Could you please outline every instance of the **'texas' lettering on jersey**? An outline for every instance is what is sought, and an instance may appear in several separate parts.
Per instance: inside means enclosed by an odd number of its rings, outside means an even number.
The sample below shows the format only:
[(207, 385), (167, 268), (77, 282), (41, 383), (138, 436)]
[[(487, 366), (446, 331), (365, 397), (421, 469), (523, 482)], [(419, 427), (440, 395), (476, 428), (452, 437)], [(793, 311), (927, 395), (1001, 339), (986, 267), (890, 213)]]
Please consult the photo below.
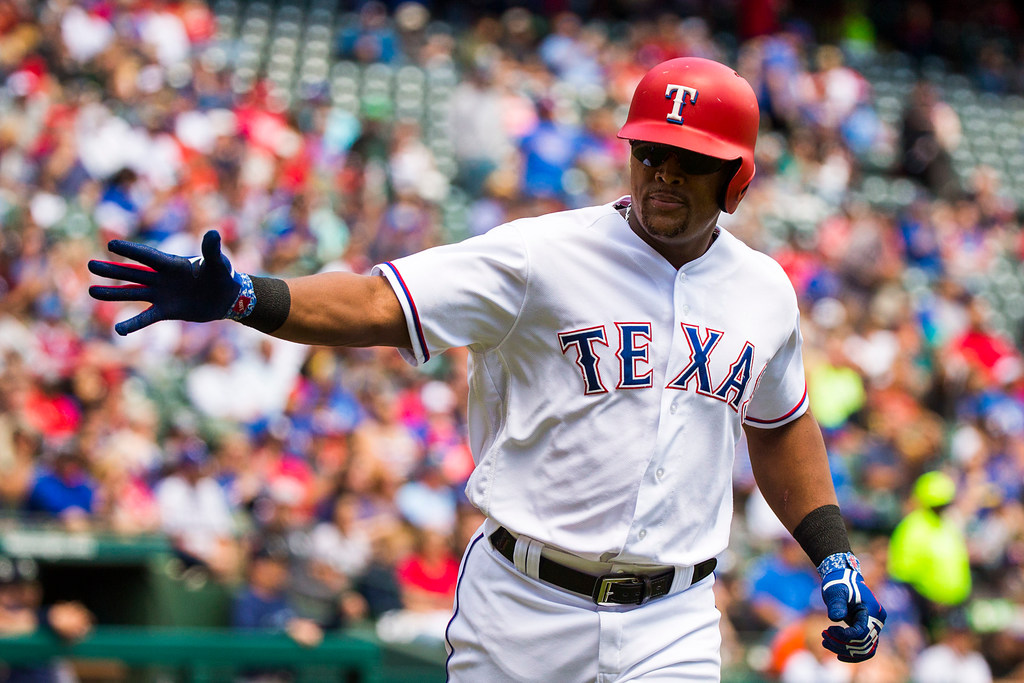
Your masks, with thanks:
[[(748, 340), (730, 366), (727, 375), (716, 383), (711, 375), (710, 362), (715, 349), (724, 336), (724, 332), (685, 323), (680, 324), (690, 349), (689, 362), (668, 384), (666, 388), (692, 391), (728, 403), (735, 411), (739, 412), (743, 395), (753, 375), (754, 346)], [(653, 371), (650, 367), (650, 345), (652, 341), (652, 323), (637, 322), (617, 323), (618, 345), (615, 355), (618, 361), (619, 379), (616, 389), (636, 389), (653, 387)], [(585, 395), (600, 394), (609, 391), (602, 378), (598, 345), (610, 346), (604, 325), (558, 333), (562, 353), (575, 352), (577, 365), (581, 372)]]

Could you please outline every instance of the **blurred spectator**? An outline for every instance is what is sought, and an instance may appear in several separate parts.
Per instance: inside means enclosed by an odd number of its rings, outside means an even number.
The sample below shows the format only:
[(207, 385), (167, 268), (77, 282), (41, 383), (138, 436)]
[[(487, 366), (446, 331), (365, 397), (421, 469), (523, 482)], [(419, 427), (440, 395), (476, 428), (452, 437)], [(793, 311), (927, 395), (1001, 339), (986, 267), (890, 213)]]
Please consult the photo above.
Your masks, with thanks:
[(50, 375), (36, 380), (28, 390), (21, 408), (26, 421), (49, 441), (56, 443), (72, 440), (81, 423), (81, 408), (64, 389), (64, 385), (56, 375)]
[(372, 555), (372, 540), (366, 530), (358, 524), (358, 501), (352, 494), (343, 494), (334, 501), (331, 519), (316, 525), (311, 534), (311, 555), (317, 561), (326, 565), (338, 574), (349, 577), (357, 577), (363, 574), (370, 563)]
[(58, 518), (69, 531), (80, 531), (91, 527), (96, 486), (88, 471), (85, 457), (77, 441), (59, 445), (50, 455), (47, 462), (39, 468), (26, 503), (26, 510), (31, 513), (40, 513)]
[(79, 6), (73, 5), (63, 12), (61, 20), (62, 37), (70, 57), (76, 61), (84, 64), (100, 54), (111, 42), (115, 36), (115, 32), (109, 21), (99, 12), (90, 12), (86, 9)]
[(950, 340), (946, 350), (949, 355), (948, 366), (952, 372), (959, 373), (963, 376), (972, 373), (980, 375), (979, 379), (987, 385), (999, 384), (1003, 385), (1012, 383), (1020, 377), (1024, 368), (1020, 354), (1011, 341), (994, 331), (990, 324), (991, 307), (983, 298), (974, 297), (969, 300), (967, 328), (961, 334)]
[(843, 347), (845, 337), (838, 334), (828, 334), (824, 340), (825, 354), (812, 354), (807, 363), (808, 396), (816, 418), (825, 429), (838, 428), (864, 407), (866, 396), (863, 376), (854, 369)]
[[(289, 393), (294, 384), (304, 353), (296, 349), (297, 345), (267, 337), (259, 339), (243, 334), (237, 341), (231, 337), (220, 336), (212, 340), (206, 354), (206, 361), (189, 371), (186, 383), (189, 400), (201, 413), (215, 419), (244, 424), (252, 424), (275, 417), (283, 410)], [(254, 341), (248, 348), (240, 342)]]
[(441, 611), (449, 614), (453, 604), (458, 573), (459, 560), (451, 550), (449, 536), (445, 533), (429, 528), (416, 530), (416, 540), (413, 553), (399, 563), (396, 569), (403, 596), (403, 603), (406, 609), (419, 612)]
[[(422, 129), (417, 122), (403, 120), (396, 123), (392, 129), (388, 168), (391, 186), (398, 199), (415, 197), (426, 202), (425, 208), (429, 209), (429, 204), (443, 201), (449, 194), (449, 183), (447, 178), (438, 168), (434, 155), (424, 141)], [(399, 246), (414, 252), (437, 242), (437, 236), (432, 231), (424, 234), (414, 232)]]
[(414, 545), (411, 552), (398, 562), (395, 568), (398, 586), (400, 590), (402, 608), (382, 615), (377, 628), (378, 635), (386, 641), (438, 643), (444, 638), (445, 629), (451, 616), (458, 577), (459, 561), (452, 551), (449, 536), (437, 530), (413, 528)]
[(1007, 52), (1007, 48), (998, 41), (993, 40), (982, 43), (977, 55), (977, 64), (974, 76), (980, 91), (992, 93), (1005, 93), (1010, 86), (1011, 78), (1011, 65)]
[(321, 444), (322, 448), (313, 449), (319, 465), (330, 469), (324, 474), (335, 474), (343, 465), (349, 451), (348, 436), (364, 417), (364, 407), (344, 383), (345, 366), (337, 354), (329, 349), (314, 349), (306, 359), (293, 385), (288, 399), (287, 410), (294, 426), (323, 438), (327, 443)]
[[(36, 460), (39, 456), (42, 443), (40, 435), (28, 425), (17, 420), (12, 412), (0, 412), (0, 506), (4, 509), (20, 509), (28, 497), (33, 483)], [(2, 399), (2, 390), (0, 390), (0, 399)]]
[(993, 679), (990, 667), (977, 648), (978, 643), (965, 614), (962, 610), (954, 610), (945, 616), (937, 627), (937, 642), (923, 650), (913, 662), (911, 680), (915, 683), (990, 683)]
[(961, 136), (960, 121), (955, 111), (939, 97), (933, 85), (923, 81), (916, 84), (911, 92), (903, 117), (901, 133), (901, 170), (910, 177), (918, 180), (937, 196), (949, 199), (959, 196), (961, 189), (953, 167), (951, 152), (959, 144)]
[(574, 165), (582, 151), (584, 141), (579, 127), (558, 118), (555, 101), (546, 98), (539, 101), (536, 106), (539, 119), (534, 127), (519, 142), (522, 158), (522, 191), (526, 196), (564, 201), (568, 195), (565, 180), (566, 173)]
[(376, 0), (370, 0), (362, 5), (358, 15), (358, 24), (347, 28), (340, 33), (338, 40), (338, 52), (341, 57), (365, 63), (380, 62), (387, 63), (395, 61), (398, 57), (395, 33), (388, 16), (386, 6)]
[(141, 395), (136, 384), (121, 382), (117, 377), (117, 369), (94, 367), (87, 377), (90, 384), (102, 386), (83, 391), (79, 389), (75, 392), (80, 402), (86, 403), (85, 391), (98, 395), (86, 419), (88, 429), (82, 429), (92, 434), (96, 441), (91, 450), (97, 453), (97, 466), (104, 460), (110, 459), (125, 469), (131, 476), (145, 478), (159, 469), (164, 457), (159, 441), (161, 436), (160, 414), (157, 403)]
[(183, 444), (178, 452), (172, 455), (173, 472), (158, 483), (155, 492), (161, 520), (161, 527), (170, 537), (177, 556), (183, 562), (185, 571), (195, 568), (207, 571), (220, 580), (229, 581), (238, 574), (240, 559), (236, 528), (224, 490), (207, 472), (209, 456), (206, 444), (196, 438)]
[[(309, 535), (309, 547), (304, 566), (297, 572), (295, 592), (302, 594), (305, 604), (316, 610), (315, 620), (324, 628), (334, 628), (367, 617), (368, 606), (364, 597), (356, 591), (358, 583), (369, 567), (372, 557), (372, 545), (369, 535), (357, 525), (357, 500), (352, 496), (344, 494), (335, 499), (332, 520), (316, 524)], [(310, 610), (302, 610), (308, 615)]]
[(454, 529), (456, 520), (456, 498), (455, 493), (444, 478), (440, 464), (425, 460), (407, 483), (398, 488), (395, 495), (395, 501), (399, 511), (406, 520), (418, 528), (435, 530), (449, 535)]
[[(72, 642), (88, 637), (92, 630), (95, 617), (84, 605), (75, 601), (44, 605), (42, 587), (38, 579), (38, 567), (33, 559), (5, 556), (0, 556), (0, 642), (5, 637), (33, 634), (41, 629), (47, 629), (63, 641)], [(15, 665), (0, 669), (4, 681), (11, 683), (37, 683), (43, 681), (76, 681), (77, 677), (69, 662), (62, 659), (36, 665)]]
[(849, 683), (854, 680), (854, 668), (831, 657), (820, 645), (822, 631), (832, 625), (825, 614), (815, 610), (795, 622), (793, 637), (795, 641), (788, 655), (781, 662), (779, 680), (783, 683)]
[(349, 493), (357, 499), (357, 516), (358, 524), (374, 540), (393, 534), (401, 528), (402, 520), (394, 500), (395, 485), (392, 478), (381, 464), (368, 454), (353, 451), (345, 467), (339, 475), (339, 491), (343, 494)]
[(133, 534), (152, 533), (159, 530), (161, 524), (159, 508), (154, 493), (144, 478), (132, 472), (127, 464), (115, 456), (106, 456), (99, 459), (93, 467), (97, 482), (96, 501), (96, 515), (106, 528), (118, 534)]
[(460, 132), (454, 139), (454, 149), (459, 165), (458, 183), (473, 196), (480, 194), (491, 174), (497, 170), (514, 151), (509, 134), (502, 126), (494, 123), (500, 122), (503, 114), (500, 89), (495, 84), (495, 67), (487, 62), (470, 67), (453, 93), (450, 118), (452, 129)]
[(263, 491), (265, 480), (260, 470), (250, 464), (253, 450), (253, 443), (248, 433), (238, 430), (221, 435), (214, 453), (214, 471), (212, 475), (224, 491), (231, 511), (237, 517), (243, 517), (251, 514), (257, 498)]
[(396, 187), (395, 198), (384, 211), (373, 242), (369, 250), (369, 255), (373, 261), (392, 260), (412, 253), (418, 246), (422, 248), (435, 243), (435, 220), (430, 205), (407, 187)]
[(311, 465), (291, 442), (294, 434), (291, 421), (285, 417), (279, 417), (267, 426), (257, 438), (257, 447), (248, 454), (246, 466), (257, 471), (262, 485), (261, 496), (267, 507), (253, 505), (253, 521), (260, 527), (273, 527), (279, 530), (297, 528), (308, 524), (312, 516), (317, 494), (316, 475)]
[(832, 45), (823, 45), (817, 49), (816, 56), (818, 70), (810, 77), (810, 85), (816, 92), (812, 99), (812, 116), (816, 124), (828, 130), (842, 133), (845, 143), (855, 155), (864, 155), (870, 151), (881, 135), (879, 123), (871, 108), (863, 106), (870, 100), (870, 85), (864, 77), (854, 69), (844, 64), (845, 58), (841, 49)]
[[(232, 609), (231, 626), (240, 630), (258, 630), (285, 633), (298, 644), (307, 647), (315, 647), (323, 641), (323, 630), (312, 620), (299, 617), (287, 598), (286, 589), (289, 573), (288, 553), (285, 549), (259, 543), (249, 555), (245, 583), (235, 597)], [(244, 673), (243, 680), (262, 683), (281, 682), (292, 680), (288, 671), (262, 670), (249, 670)]]
[(747, 570), (747, 600), (762, 629), (773, 631), (806, 615), (816, 606), (820, 606), (820, 579), (797, 543), (793, 540), (780, 537), (777, 541), (776, 549), (757, 559)]
[(366, 601), (370, 616), (375, 620), (389, 613), (400, 611), (403, 605), (403, 597), (395, 565), (412, 550), (408, 532), (401, 528), (394, 528), (385, 533), (381, 533), (373, 537), (372, 553), (369, 564), (357, 584), (357, 589)]
[(96, 222), (108, 238), (123, 238), (137, 231), (141, 217), (141, 211), (134, 196), (134, 186), (138, 179), (138, 174), (130, 168), (122, 168), (109, 178), (95, 211)]
[(964, 531), (943, 513), (956, 497), (956, 482), (947, 474), (938, 470), (922, 474), (914, 484), (912, 497), (914, 509), (906, 515), (893, 532), (889, 547), (888, 571), (894, 578), (909, 585), (920, 599), (923, 620), (930, 626), (952, 606), (960, 605), (970, 596), (972, 585), (969, 556)]
[(409, 478), (419, 463), (422, 456), (422, 447), (409, 428), (399, 420), (397, 398), (394, 393), (387, 391), (375, 391), (366, 397), (366, 406), (370, 415), (354, 431), (352, 437), (353, 457), (367, 456), (381, 465), (383, 475), (396, 484)]

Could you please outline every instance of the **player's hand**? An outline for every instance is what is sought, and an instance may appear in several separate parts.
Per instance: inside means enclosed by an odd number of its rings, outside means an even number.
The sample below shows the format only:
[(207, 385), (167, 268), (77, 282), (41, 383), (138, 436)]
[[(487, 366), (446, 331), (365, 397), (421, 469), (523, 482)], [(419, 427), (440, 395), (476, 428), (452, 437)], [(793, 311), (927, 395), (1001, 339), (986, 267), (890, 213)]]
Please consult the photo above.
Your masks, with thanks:
[(876, 651), (881, 630), (887, 617), (886, 612), (866, 585), (860, 572), (859, 560), (851, 553), (839, 553), (826, 558), (817, 569), (822, 579), (821, 593), (830, 619), (835, 622), (844, 621), (848, 627), (832, 626), (822, 631), (822, 646), (838, 655), (839, 660), (845, 662), (860, 662), (871, 658)]
[(231, 317), (237, 319), (251, 312), (252, 286), (247, 275), (235, 272), (226, 256), (222, 255), (220, 234), (211, 229), (202, 237), (202, 255), (189, 258), (169, 254), (145, 245), (121, 240), (113, 240), (108, 243), (109, 251), (137, 262), (138, 264), (91, 260), (88, 264), (89, 270), (96, 275), (132, 283), (127, 285), (107, 286), (91, 286), (88, 291), (92, 297), (104, 301), (146, 301), (152, 305), (140, 314), (116, 324), (115, 331), (123, 336), (159, 321), (178, 320), (205, 322)]

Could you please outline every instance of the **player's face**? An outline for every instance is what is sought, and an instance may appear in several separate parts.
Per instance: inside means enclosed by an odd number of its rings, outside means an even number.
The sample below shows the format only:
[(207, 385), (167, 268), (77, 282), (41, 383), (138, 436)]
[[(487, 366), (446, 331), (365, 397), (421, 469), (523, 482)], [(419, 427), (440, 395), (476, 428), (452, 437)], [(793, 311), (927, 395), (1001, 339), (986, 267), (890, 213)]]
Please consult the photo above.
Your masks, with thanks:
[(721, 186), (725, 181), (725, 164), (720, 160), (667, 146), (634, 141), (630, 158), (632, 209), (631, 227), (642, 238), (674, 262), (691, 260), (702, 254), (708, 245), (720, 211), (718, 201)]

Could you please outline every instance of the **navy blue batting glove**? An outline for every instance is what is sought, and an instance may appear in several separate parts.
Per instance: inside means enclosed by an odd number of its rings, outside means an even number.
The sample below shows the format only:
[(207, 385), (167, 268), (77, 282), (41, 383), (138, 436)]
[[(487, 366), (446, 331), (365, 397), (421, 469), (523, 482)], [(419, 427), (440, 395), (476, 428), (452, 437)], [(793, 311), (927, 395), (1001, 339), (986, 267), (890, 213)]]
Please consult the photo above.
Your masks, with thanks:
[(844, 621), (848, 627), (832, 626), (822, 631), (822, 647), (838, 655), (839, 661), (855, 663), (870, 659), (876, 651), (881, 631), (887, 617), (886, 612), (866, 585), (861, 574), (859, 560), (851, 553), (837, 553), (826, 558), (817, 568), (822, 580), (822, 598), (827, 608), (828, 616), (834, 622)]
[(133, 283), (128, 285), (106, 286), (90, 286), (89, 293), (93, 298), (104, 301), (140, 301), (152, 304), (145, 311), (115, 325), (115, 331), (123, 336), (162, 320), (177, 320), (204, 322), (227, 318), (239, 320), (251, 313), (255, 302), (251, 280), (246, 274), (235, 272), (226, 256), (221, 251), (221, 239), (218, 231), (210, 230), (203, 237), (201, 255), (188, 258), (169, 254), (142, 244), (121, 240), (113, 240), (108, 243), (108, 251), (137, 262), (137, 264), (92, 260), (88, 263), (89, 271), (99, 276)]

